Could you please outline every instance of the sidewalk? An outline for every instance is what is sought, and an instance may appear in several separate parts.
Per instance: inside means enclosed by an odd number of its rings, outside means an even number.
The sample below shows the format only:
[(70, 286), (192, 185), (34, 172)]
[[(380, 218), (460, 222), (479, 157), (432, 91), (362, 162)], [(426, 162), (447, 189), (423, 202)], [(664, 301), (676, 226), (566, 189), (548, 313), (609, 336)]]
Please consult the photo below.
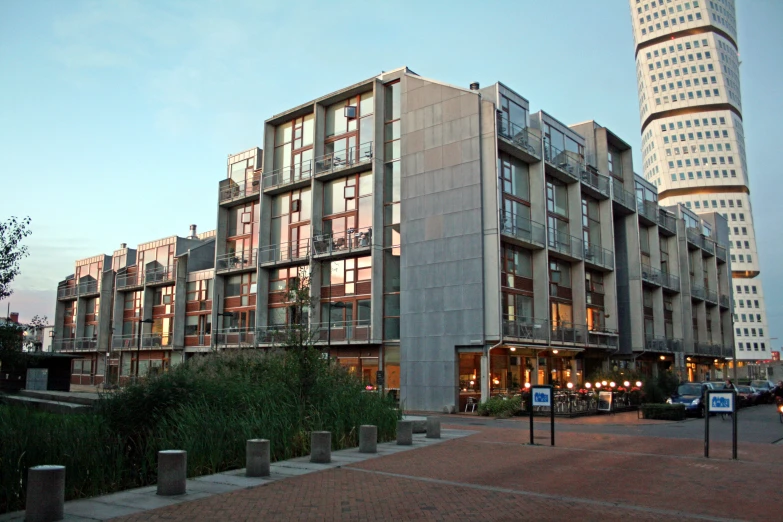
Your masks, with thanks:
[[(146, 511), (212, 497), (211, 496), (264, 486), (280, 481), (320, 471), (336, 469), (369, 460), (431, 446), (446, 441), (470, 435), (472, 431), (451, 429), (442, 431), (440, 439), (428, 439), (422, 434), (413, 436), (413, 446), (398, 446), (396, 442), (378, 443), (376, 454), (359, 453), (358, 448), (354, 448), (332, 452), (332, 462), (328, 464), (315, 464), (309, 462), (309, 456), (273, 463), (270, 467), (270, 476), (263, 478), (247, 478), (244, 468), (187, 480), (187, 494), (170, 497), (161, 497), (156, 494), (156, 485), (124, 491), (94, 498), (70, 501), (65, 503), (65, 521), (89, 521), (104, 520), (135, 514), (146, 519)], [(0, 515), (0, 522), (24, 521), (24, 511)]]

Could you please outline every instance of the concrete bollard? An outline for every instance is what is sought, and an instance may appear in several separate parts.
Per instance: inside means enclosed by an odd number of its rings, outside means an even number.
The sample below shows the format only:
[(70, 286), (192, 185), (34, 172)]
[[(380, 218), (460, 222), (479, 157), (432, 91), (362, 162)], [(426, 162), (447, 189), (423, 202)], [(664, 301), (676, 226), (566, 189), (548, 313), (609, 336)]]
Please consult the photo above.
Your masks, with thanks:
[(28, 483), (27, 487), (25, 520), (29, 522), (46, 522), (63, 520), (64, 514), (65, 466), (55, 465), (43, 465), (28, 468)]
[(251, 439), (246, 441), (246, 477), (266, 477), (270, 475), (270, 442), (266, 439)]
[(412, 445), (413, 425), (413, 421), (401, 420), (397, 424), (397, 445)]
[(164, 450), (158, 452), (158, 468), (157, 495), (164, 496), (168, 496), (181, 495), (186, 493), (187, 452), (183, 450)]
[(327, 431), (313, 431), (311, 434), (311, 455), (310, 462), (315, 463), (331, 463), (331, 432)]
[(360, 425), (359, 449), (359, 453), (377, 453), (377, 426), (373, 425)]
[(426, 438), (430, 438), (437, 439), (441, 437), (441, 424), (439, 419), (435, 417), (427, 417), (427, 427)]

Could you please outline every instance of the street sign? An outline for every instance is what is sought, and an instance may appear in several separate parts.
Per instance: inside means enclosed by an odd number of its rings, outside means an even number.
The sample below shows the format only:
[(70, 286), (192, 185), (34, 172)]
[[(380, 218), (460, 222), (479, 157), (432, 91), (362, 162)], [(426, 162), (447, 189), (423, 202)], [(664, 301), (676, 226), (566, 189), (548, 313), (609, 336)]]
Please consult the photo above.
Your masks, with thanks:
[(531, 387), (530, 392), (530, 405), (529, 409), (530, 417), (530, 444), (534, 446), (534, 426), (533, 413), (535, 407), (546, 407), (550, 408), (550, 421), (551, 445), (555, 446), (555, 439), (554, 406), (552, 400), (552, 386), (536, 385)]
[(732, 413), (734, 410), (734, 392), (730, 391), (723, 392), (719, 391), (714, 391), (709, 394), (708, 410), (712, 413)]
[(709, 436), (710, 432), (709, 427), (711, 414), (731, 414), (732, 432), (732, 459), (737, 460), (737, 420), (736, 399), (737, 395), (735, 390), (709, 390), (706, 392), (707, 408), (707, 413), (705, 416), (705, 428), (704, 457), (709, 458)]
[(551, 388), (547, 387), (542, 387), (532, 386), (532, 403), (534, 407), (551, 407)]

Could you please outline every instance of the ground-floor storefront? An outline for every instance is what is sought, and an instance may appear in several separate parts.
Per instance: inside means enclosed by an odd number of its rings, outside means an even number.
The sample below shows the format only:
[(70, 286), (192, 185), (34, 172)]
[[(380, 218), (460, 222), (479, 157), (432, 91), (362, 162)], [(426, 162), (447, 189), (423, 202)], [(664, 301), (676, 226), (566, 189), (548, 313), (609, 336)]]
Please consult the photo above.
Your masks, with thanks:
[(331, 361), (347, 369), (352, 374), (360, 379), (366, 390), (371, 391), (382, 391), (389, 394), (398, 400), (400, 389), (400, 352), (399, 345), (389, 344), (387, 345), (335, 345), (320, 347)]

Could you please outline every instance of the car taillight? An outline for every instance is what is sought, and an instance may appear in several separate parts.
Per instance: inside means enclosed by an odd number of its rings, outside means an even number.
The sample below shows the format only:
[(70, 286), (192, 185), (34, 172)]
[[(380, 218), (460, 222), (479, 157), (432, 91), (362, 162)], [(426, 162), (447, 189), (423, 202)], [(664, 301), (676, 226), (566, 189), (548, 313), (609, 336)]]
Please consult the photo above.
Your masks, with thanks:
[(783, 404), (780, 404), (778, 407), (779, 410), (782, 414), (783, 412)]

